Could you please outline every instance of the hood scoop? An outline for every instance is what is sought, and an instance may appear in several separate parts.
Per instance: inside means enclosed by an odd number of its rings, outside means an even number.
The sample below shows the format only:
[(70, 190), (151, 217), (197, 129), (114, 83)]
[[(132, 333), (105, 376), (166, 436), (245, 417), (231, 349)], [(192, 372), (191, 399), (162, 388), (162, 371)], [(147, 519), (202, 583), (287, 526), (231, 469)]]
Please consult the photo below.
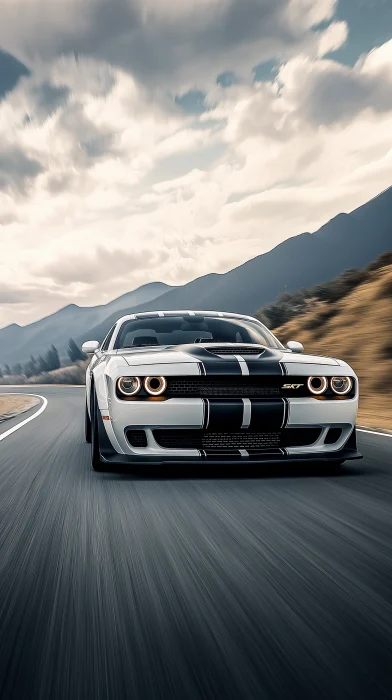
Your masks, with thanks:
[(205, 350), (215, 355), (238, 355), (245, 356), (247, 355), (258, 356), (265, 352), (265, 348), (263, 346), (251, 345), (246, 346), (242, 345), (223, 345), (221, 346), (211, 346), (205, 347)]

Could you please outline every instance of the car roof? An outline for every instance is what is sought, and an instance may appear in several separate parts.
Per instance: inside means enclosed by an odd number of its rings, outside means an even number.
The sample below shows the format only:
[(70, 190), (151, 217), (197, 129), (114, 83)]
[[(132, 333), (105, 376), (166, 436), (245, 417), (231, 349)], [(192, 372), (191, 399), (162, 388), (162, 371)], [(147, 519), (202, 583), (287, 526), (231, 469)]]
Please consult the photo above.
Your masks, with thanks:
[(149, 311), (126, 315), (118, 319), (117, 323), (122, 323), (126, 321), (147, 318), (182, 316), (199, 316), (215, 318), (231, 318), (244, 319), (254, 321), (258, 321), (254, 317), (246, 315), (228, 312), (214, 311), (206, 311), (198, 310), (200, 311), (184, 310), (170, 310), (162, 311), (156, 310), (158, 311)]

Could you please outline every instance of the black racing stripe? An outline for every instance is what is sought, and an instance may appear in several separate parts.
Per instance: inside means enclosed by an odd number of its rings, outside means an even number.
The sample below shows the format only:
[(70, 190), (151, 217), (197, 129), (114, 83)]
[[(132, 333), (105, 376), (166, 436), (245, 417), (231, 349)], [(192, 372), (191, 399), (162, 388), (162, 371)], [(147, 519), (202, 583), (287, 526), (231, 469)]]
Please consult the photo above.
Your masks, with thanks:
[(283, 374), (283, 369), (281, 364), (278, 359), (266, 358), (264, 360), (262, 356), (260, 359), (253, 357), (248, 357), (246, 361), (249, 371), (250, 376), (270, 375), (274, 375), (274, 376)]
[(281, 456), (288, 454), (283, 450), (279, 448), (271, 448), (263, 450), (257, 449), (248, 449), (247, 451), (249, 455), (250, 459), (255, 459), (260, 458), (261, 461), (266, 460), (269, 458), (283, 457)]
[(216, 459), (237, 459), (241, 457), (240, 451), (235, 449), (231, 450), (223, 451), (212, 450), (206, 449), (208, 450), (203, 450), (204, 454), (204, 457), (210, 460), (215, 458)]
[(200, 373), (210, 376), (216, 376), (225, 375), (234, 376), (232, 375), (242, 376), (241, 366), (235, 357), (219, 357), (209, 352), (204, 348), (195, 344), (196, 345), (181, 346), (177, 346), (177, 349), (189, 355), (199, 361), (199, 367), (203, 366), (204, 370)]
[(284, 424), (286, 409), (286, 404), (284, 399), (273, 399), (264, 400), (250, 399), (251, 403), (251, 422), (248, 429), (252, 431), (259, 431), (264, 432), (280, 430)]
[(218, 431), (232, 432), (241, 430), (243, 418), (244, 405), (242, 399), (228, 399), (224, 400), (218, 399), (207, 399), (206, 401), (208, 405), (208, 418), (204, 427), (209, 431), (213, 432)]

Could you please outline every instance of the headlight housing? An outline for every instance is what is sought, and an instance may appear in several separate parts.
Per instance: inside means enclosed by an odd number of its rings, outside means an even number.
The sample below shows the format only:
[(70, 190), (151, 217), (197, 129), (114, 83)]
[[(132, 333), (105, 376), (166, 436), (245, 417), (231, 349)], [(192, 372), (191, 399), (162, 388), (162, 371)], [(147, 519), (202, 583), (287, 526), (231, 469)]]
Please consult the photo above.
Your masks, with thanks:
[(152, 396), (159, 396), (163, 394), (166, 389), (167, 385), (167, 381), (166, 381), (165, 377), (146, 377), (144, 380), (144, 387), (146, 392)]
[(351, 390), (353, 386), (353, 381), (351, 377), (347, 376), (341, 376), (339, 377), (332, 377), (330, 381), (330, 385), (333, 392), (338, 395), (342, 396), (348, 394)]
[(120, 377), (117, 382), (118, 391), (123, 395), (129, 397), (134, 396), (140, 392), (142, 385), (140, 377)]
[(310, 392), (314, 395), (320, 395), (324, 394), (327, 390), (328, 386), (328, 382), (326, 377), (320, 376), (310, 376), (307, 381), (307, 385)]

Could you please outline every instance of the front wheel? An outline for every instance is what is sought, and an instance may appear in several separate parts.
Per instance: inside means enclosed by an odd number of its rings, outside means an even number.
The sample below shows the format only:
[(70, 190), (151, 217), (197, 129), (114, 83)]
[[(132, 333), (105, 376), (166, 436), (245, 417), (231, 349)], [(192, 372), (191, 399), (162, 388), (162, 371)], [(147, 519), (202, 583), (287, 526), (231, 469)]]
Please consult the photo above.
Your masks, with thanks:
[(95, 394), (92, 398), (91, 425), (91, 466), (93, 470), (97, 472), (105, 472), (106, 470), (105, 464), (102, 462), (100, 452), (99, 434), (98, 423), (98, 412), (99, 410), (97, 400)]

